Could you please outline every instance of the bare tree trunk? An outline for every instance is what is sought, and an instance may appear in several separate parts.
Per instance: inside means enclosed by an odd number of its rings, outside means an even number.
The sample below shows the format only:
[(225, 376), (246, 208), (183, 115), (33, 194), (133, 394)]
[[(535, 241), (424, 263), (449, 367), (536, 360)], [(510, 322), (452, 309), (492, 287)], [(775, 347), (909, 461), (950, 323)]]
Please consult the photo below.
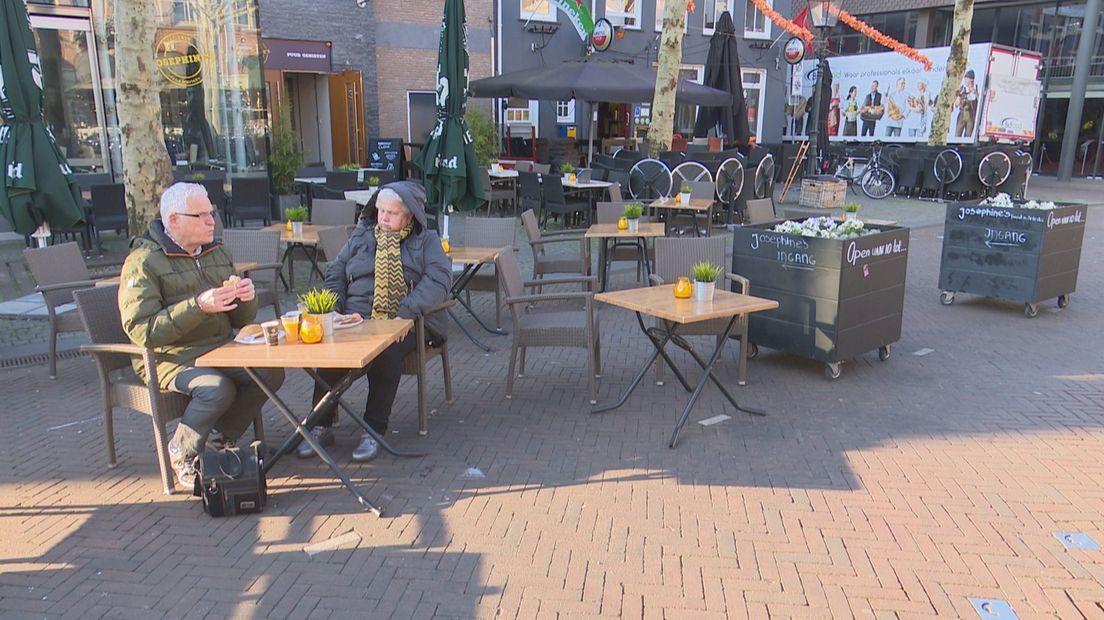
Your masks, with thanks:
[(953, 36), (944, 80), (935, 104), (929, 143), (934, 146), (945, 146), (950, 128), (949, 124), (952, 108), (956, 103), (959, 88), (967, 67), (974, 4), (974, 0), (956, 0), (953, 21)]
[(648, 136), (651, 151), (654, 155), (671, 149), (673, 134), (673, 122), (676, 88), (682, 56), (682, 46), (687, 0), (667, 0), (665, 8), (661, 41), (659, 49), (657, 79), (651, 110), (651, 124)]
[(115, 13), (116, 31), (116, 61), (117, 105), (122, 141), (122, 160), (129, 228), (132, 235), (142, 235), (151, 220), (157, 217), (160, 193), (172, 182), (171, 165), (163, 139), (159, 82), (162, 78), (156, 66), (154, 55), (155, 51), (156, 17), (159, 4), (145, 0), (117, 0)]

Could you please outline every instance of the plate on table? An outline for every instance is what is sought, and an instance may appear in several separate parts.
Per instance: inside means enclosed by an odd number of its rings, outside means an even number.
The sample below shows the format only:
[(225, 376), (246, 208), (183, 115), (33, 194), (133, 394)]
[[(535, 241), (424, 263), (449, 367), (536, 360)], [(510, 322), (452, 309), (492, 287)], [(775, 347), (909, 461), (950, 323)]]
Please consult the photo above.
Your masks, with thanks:
[[(262, 345), (266, 342), (260, 325), (255, 324), (251, 324), (243, 327), (234, 338), (234, 341), (241, 344), (254, 345)], [(279, 329), (279, 340), (285, 340), (285, 330)]]
[(344, 329), (357, 326), (363, 323), (364, 319), (362, 315), (358, 313), (346, 314), (342, 314), (336, 313), (334, 319), (334, 329)]

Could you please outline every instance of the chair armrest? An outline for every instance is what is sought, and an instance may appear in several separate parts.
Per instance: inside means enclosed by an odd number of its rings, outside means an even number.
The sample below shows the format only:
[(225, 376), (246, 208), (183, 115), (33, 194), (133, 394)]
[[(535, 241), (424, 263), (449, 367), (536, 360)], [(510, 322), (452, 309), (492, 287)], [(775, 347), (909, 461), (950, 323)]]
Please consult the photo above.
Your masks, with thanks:
[(543, 239), (532, 241), (530, 241), (530, 245), (536, 247), (554, 243), (559, 243), (572, 242), (577, 243), (587, 241), (582, 235), (577, 235), (573, 237), (562, 237), (550, 239)]
[(243, 272), (250, 273), (254, 271), (260, 271), (274, 269), (280, 270), (283, 266), (283, 264), (279, 262), (272, 263), (262, 263), (255, 266)]
[(41, 286), (37, 286), (35, 290), (41, 293), (60, 291), (69, 289), (76, 290), (86, 288), (91, 288), (96, 286), (95, 280), (81, 280), (83, 281), (78, 281)]
[(430, 307), (423, 313), (420, 316), (424, 317), (453, 307), (458, 303), (454, 298), (447, 301)]
[(116, 343), (118, 344), (86, 344), (81, 346), (80, 350), (85, 353), (95, 354), (118, 354), (143, 355), (146, 351), (145, 347), (132, 344)]
[(511, 305), (522, 303), (526, 304), (557, 300), (589, 300), (593, 299), (593, 293), (589, 292), (564, 292), (562, 293), (548, 293), (524, 295), (513, 297), (509, 297), (504, 300), (506, 304)]
[(557, 231), (542, 231), (541, 236), (543, 237), (541, 238), (554, 237), (577, 236), (581, 237), (580, 231), (564, 230), (559, 230)]
[(597, 276), (581, 276), (559, 276), (550, 278), (524, 281), (523, 285), (528, 288), (540, 286), (560, 284), (579, 283), (587, 284), (590, 290), (597, 284), (598, 280)]
[(737, 274), (731, 273), (726, 273), (726, 279), (739, 285), (740, 293), (747, 295), (750, 287), (750, 282), (747, 278)]
[(662, 277), (655, 274), (650, 274), (649, 277), (650, 286), (660, 286), (665, 283)]

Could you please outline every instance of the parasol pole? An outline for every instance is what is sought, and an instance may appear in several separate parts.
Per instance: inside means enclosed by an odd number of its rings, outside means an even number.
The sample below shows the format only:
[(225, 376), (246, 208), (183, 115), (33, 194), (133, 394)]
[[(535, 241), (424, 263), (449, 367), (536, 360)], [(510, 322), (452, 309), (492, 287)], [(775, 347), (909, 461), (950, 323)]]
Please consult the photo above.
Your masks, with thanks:
[(37, 248), (43, 248), (47, 247), (47, 243), (52, 234), (48, 222), (44, 221), (35, 231), (31, 236), (36, 239)]
[(588, 133), (588, 157), (587, 166), (588, 168), (592, 167), (592, 160), (594, 151), (593, 147), (594, 137), (597, 127), (597, 109), (595, 106), (595, 102), (587, 102), (590, 107), (590, 127)]

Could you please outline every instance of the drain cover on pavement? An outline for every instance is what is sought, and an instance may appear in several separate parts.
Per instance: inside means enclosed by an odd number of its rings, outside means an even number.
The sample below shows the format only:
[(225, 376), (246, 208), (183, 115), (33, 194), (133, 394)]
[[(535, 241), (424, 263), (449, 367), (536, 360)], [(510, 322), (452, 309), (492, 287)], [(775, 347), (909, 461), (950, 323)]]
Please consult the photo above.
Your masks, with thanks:
[(1006, 601), (991, 599), (970, 598), (969, 600), (979, 615), (984, 620), (1018, 620), (1018, 617)]
[(1054, 536), (1068, 549), (1100, 550), (1100, 546), (1086, 534), (1077, 532), (1055, 532)]

